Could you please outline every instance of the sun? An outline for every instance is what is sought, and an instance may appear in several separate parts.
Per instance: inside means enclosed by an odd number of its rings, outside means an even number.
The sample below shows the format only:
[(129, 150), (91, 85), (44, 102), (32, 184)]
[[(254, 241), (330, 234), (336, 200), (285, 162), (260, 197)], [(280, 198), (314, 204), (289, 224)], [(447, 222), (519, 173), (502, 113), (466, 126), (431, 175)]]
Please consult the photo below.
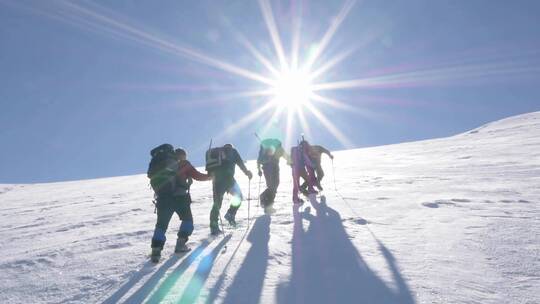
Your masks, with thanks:
[[(334, 54), (327, 51), (333, 38), (358, 0), (344, 0), (344, 4), (337, 13), (331, 15), (328, 27), (317, 42), (305, 39), (315, 33), (303, 34), (310, 27), (303, 23), (303, 1), (298, 1), (291, 13), (291, 23), (278, 24), (270, 0), (257, 0), (270, 39), (261, 45), (271, 44), (274, 48), (271, 55), (257, 48), (258, 43), (251, 41), (240, 31), (231, 27), (230, 23), (226, 22), (234, 37), (256, 61), (256, 68), (247, 68), (205, 53), (193, 47), (136, 24), (119, 20), (128, 19), (95, 5), (83, 4), (76, 1), (56, 1), (50, 10), (35, 9), (40, 13), (95, 32), (108, 35), (160, 51), (216, 69), (249, 81), (249, 88), (236, 92), (236, 85), (230, 94), (220, 94), (231, 90), (227, 88), (219, 89), (219, 96), (216, 101), (230, 100), (239, 98), (246, 99), (259, 105), (255, 110), (229, 125), (216, 137), (229, 136), (271, 112), (264, 129), (276, 121), (286, 122), (287, 138), (286, 143), (292, 143), (292, 133), (297, 122), (309, 137), (310, 124), (308, 119), (315, 119), (346, 147), (353, 147), (347, 137), (319, 107), (323, 105), (339, 109), (358, 111), (362, 110), (357, 107), (326, 96), (330, 91), (356, 88), (376, 87), (410, 82), (415, 80), (422, 81), (435, 73), (405, 73), (401, 75), (384, 75), (377, 77), (327, 81), (328, 76), (327, 72), (341, 64), (354, 53), (357, 47)], [(291, 39), (289, 44), (283, 44), (279, 28), (285, 29)], [(201, 86), (200, 91), (213, 91), (220, 86), (209, 85)], [(170, 91), (170, 85), (164, 87), (158, 86), (154, 89)], [(178, 86), (179, 90), (192, 89), (191, 85)], [(265, 71), (259, 71), (259, 67), (263, 67)]]
[(286, 108), (289, 110), (296, 110), (308, 104), (313, 94), (310, 74), (299, 69), (284, 69), (276, 78), (270, 89), (273, 102), (276, 106)]

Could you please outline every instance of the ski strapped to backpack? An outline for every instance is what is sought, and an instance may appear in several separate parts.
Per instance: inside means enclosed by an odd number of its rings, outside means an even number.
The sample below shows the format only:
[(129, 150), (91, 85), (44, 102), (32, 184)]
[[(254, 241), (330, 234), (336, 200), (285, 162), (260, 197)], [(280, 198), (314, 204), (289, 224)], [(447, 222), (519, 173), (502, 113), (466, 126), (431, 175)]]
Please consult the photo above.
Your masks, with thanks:
[(169, 144), (163, 144), (153, 149), (152, 149), (150, 153), (152, 157), (147, 172), (147, 176), (150, 180), (150, 184), (156, 195), (164, 195), (173, 194), (176, 189), (176, 175), (179, 165), (174, 152), (174, 147)]

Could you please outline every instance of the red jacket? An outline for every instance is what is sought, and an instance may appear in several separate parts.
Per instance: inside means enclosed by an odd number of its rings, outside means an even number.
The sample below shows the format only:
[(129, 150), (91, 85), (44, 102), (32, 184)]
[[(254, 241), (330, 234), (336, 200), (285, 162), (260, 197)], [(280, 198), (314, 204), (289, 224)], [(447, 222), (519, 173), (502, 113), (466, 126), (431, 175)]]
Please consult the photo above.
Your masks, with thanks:
[(182, 180), (189, 179), (187, 178), (192, 178), (198, 181), (204, 181), (211, 180), (212, 177), (210, 175), (199, 172), (196, 168), (193, 167), (189, 161), (185, 160), (180, 162), (178, 172), (177, 171), (177, 176)]

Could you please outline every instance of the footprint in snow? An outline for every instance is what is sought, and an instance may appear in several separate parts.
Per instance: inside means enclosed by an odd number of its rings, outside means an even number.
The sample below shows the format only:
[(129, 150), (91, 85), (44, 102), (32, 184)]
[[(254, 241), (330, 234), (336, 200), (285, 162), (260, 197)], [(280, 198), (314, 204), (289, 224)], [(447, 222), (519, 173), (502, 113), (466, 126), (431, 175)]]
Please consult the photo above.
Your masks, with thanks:
[(421, 204), (424, 206), (430, 208), (438, 208), (442, 205), (456, 206), (456, 204), (451, 202), (445, 201), (437, 201), (435, 202), (425, 202)]
[(39, 258), (34, 260), (30, 259), (23, 259), (14, 261), (14, 262), (2, 264), (0, 267), (0, 269), (23, 269), (32, 268), (36, 266), (41, 265), (49, 266), (53, 264), (53, 262), (48, 258)]
[(287, 220), (283, 221), (277, 223), (279, 224), (286, 225), (289, 225), (293, 223), (293, 221)]
[(56, 230), (56, 232), (63, 232), (68, 231), (73, 229), (77, 229), (83, 227), (85, 227), (85, 224), (81, 223), (82, 224), (69, 225), (71, 226), (63, 227), (61, 228)]
[(368, 224), (368, 221), (362, 218), (358, 218), (360, 219), (357, 219), (354, 221), (355, 223), (360, 225), (364, 225)]
[(38, 258), (36, 261), (37, 263), (47, 265), (52, 265), (53, 263), (50, 259), (46, 258), (45, 258), (41, 257), (43, 258)]
[(471, 202), (471, 200), (467, 199), (451, 199), (452, 202), (459, 202), (464, 203)]
[(356, 218), (350, 217), (352, 218), (348, 218), (342, 219), (342, 222), (352, 222), (359, 225), (367, 225), (369, 223), (366, 219), (362, 218)]
[(6, 188), (0, 189), (0, 194), (3, 194), (8, 192), (12, 190), (13, 188), (8, 187)]
[(104, 248), (102, 249), (109, 250), (119, 249), (131, 246), (131, 243), (127, 242), (122, 242), (124, 243), (111, 244), (104, 246)]

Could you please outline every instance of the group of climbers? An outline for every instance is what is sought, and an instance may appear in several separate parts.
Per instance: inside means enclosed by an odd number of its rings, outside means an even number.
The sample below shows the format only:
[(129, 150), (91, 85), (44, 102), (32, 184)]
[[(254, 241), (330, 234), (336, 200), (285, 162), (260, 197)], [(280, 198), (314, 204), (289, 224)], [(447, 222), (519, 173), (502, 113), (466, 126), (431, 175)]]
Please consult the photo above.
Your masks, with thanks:
[[(157, 147), (150, 152), (152, 157), (147, 174), (155, 194), (155, 200), (157, 215), (157, 220), (151, 242), (152, 252), (151, 257), (154, 262), (158, 261), (166, 239), (165, 234), (172, 216), (175, 212), (179, 216), (181, 223), (177, 236), (175, 252), (184, 252), (189, 250), (186, 243), (194, 228), (191, 210), (191, 198), (189, 190), (193, 179), (200, 181), (207, 181), (212, 180), (213, 196), (213, 204), (210, 214), (210, 231), (212, 235), (217, 235), (222, 232), (219, 226), (220, 210), (225, 193), (232, 195), (230, 206), (224, 217), (232, 226), (236, 225), (235, 217), (243, 199), (241, 190), (234, 177), (236, 165), (251, 180), (253, 176), (252, 172), (247, 169), (239, 153), (231, 144), (209, 149), (206, 153), (206, 167), (207, 175), (196, 170), (187, 159), (186, 151), (180, 148), (176, 149), (170, 144), (164, 144)], [(304, 139), (296, 146), (291, 148), (290, 155), (286, 153), (280, 141), (274, 138), (269, 138), (261, 141), (257, 162), (258, 173), (260, 177), (264, 174), (267, 188), (260, 194), (260, 205), (265, 208), (265, 213), (270, 214), (275, 211), (273, 206), (280, 180), (279, 176), (280, 172), (279, 165), (280, 158), (284, 158), (292, 168), (293, 182), (293, 202), (297, 204), (303, 202), (298, 196), (299, 192), (308, 195), (323, 189), (321, 183), (324, 173), (321, 166), (321, 156), (323, 152), (333, 159), (333, 155), (324, 147), (316, 145), (311, 145)], [(304, 180), (300, 185), (300, 178)]]
[[(291, 148), (290, 156), (286, 153), (278, 139), (271, 138), (261, 141), (257, 162), (258, 172), (260, 177), (264, 173), (267, 188), (261, 193), (260, 198), (261, 206), (265, 207), (265, 213), (274, 213), (273, 205), (279, 182), (279, 160), (283, 157), (292, 168), (293, 184), (293, 203), (301, 203), (302, 201), (297, 194), (300, 192), (307, 196), (312, 193), (317, 193), (314, 187), (323, 190), (321, 183), (324, 173), (321, 164), (321, 157), (323, 153), (327, 154), (333, 160), (333, 155), (325, 148), (319, 145), (310, 145), (306, 140), (302, 139), (297, 146)], [(304, 180), (300, 185), (300, 178)]]

